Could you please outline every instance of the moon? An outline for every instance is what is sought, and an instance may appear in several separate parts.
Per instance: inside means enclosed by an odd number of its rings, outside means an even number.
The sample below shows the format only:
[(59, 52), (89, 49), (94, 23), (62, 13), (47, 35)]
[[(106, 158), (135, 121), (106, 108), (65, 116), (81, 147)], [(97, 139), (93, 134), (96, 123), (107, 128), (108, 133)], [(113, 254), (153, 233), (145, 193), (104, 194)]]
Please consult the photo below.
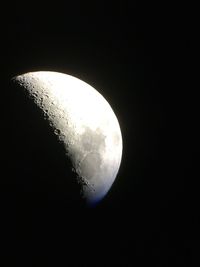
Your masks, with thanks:
[(122, 155), (122, 137), (119, 123), (111, 107), (104, 97), (95, 89), (91, 86), (83, 81), (77, 78), (67, 74), (50, 71), (37, 71), (23, 74), (12, 78), (12, 82), (24, 92), (42, 112), (43, 119), (47, 120), (52, 130), (64, 148), (66, 158), (70, 159), (73, 173), (75, 173), (77, 182), (80, 186), (80, 197), (85, 200), (88, 205), (93, 205), (101, 201), (109, 191), (116, 177), (120, 167)]

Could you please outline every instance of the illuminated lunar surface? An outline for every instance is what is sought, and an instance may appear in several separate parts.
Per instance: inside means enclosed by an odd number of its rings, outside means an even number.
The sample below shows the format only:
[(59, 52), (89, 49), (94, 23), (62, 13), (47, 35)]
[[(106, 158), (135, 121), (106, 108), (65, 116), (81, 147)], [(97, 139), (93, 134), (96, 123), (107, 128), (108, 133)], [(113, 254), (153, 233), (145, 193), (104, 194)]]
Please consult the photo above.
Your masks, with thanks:
[(73, 172), (76, 172), (77, 181), (81, 186), (80, 196), (90, 205), (99, 202), (107, 193), (111, 187), (117, 175), (120, 166), (122, 154), (122, 138), (119, 123), (112, 109), (108, 103), (99, 92), (89, 85), (79, 79), (69, 75), (61, 73), (47, 71), (29, 72), (15, 77), (11, 80), (24, 90), (42, 112), (44, 119), (48, 120), (50, 127), (58, 138), (59, 143), (61, 143), (65, 149), (66, 157), (71, 160)]

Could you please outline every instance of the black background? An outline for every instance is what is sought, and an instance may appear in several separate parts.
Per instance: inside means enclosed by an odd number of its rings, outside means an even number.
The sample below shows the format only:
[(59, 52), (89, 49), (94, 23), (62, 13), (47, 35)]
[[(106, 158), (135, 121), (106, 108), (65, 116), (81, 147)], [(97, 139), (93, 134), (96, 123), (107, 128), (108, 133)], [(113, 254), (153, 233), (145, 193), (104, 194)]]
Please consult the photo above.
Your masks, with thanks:
[[(45, 4), (29, 2), (25, 5), (13, 3), (7, 10), (1, 25), (2, 32), (1, 65), (2, 69), (1, 104), (3, 108), (2, 139), (2, 147), (3, 165), (1, 179), (1, 215), (3, 243), (2, 257), (7, 267), (11, 261), (16, 265), (39, 266), (71, 266), (106, 265), (139, 266), (145, 264), (156, 266), (192, 266), (197, 264), (198, 256), (198, 203), (199, 199), (197, 181), (193, 168), (195, 107), (192, 80), (194, 62), (193, 53), (193, 25), (195, 17), (188, 6), (180, 6), (160, 4), (140, 4), (129, 1), (114, 2), (98, 1), (88, 4), (76, 1), (62, 3)], [(99, 205), (91, 210), (73, 205), (73, 201), (66, 199), (62, 186), (52, 195), (52, 186), (43, 187), (35, 191), (24, 185), (26, 178), (39, 179), (36, 174), (41, 172), (40, 159), (46, 160), (47, 155), (39, 156), (38, 164), (29, 174), (25, 171), (28, 157), (33, 158), (26, 152), (27, 145), (26, 134), (19, 142), (18, 129), (25, 126), (20, 124), (19, 111), (14, 116), (13, 109), (20, 106), (9, 88), (8, 81), (15, 75), (36, 70), (47, 70), (58, 71), (73, 75), (91, 84), (108, 100), (119, 120), (123, 138), (123, 157), (118, 175), (109, 193)], [(63, 174), (61, 170), (49, 168), (59, 176)], [(29, 120), (27, 116), (26, 121), (28, 126)], [(25, 165), (22, 158), (27, 160)]]

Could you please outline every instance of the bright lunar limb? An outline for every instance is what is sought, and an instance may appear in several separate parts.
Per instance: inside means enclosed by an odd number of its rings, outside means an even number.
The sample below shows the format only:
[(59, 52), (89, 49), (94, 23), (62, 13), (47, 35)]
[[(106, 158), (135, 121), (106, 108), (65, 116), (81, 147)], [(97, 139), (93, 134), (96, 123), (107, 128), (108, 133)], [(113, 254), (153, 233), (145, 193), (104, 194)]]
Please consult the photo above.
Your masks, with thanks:
[(12, 80), (16, 85), (23, 88), (26, 94), (30, 97), (43, 113), (44, 119), (48, 120), (51, 127), (54, 132), (58, 137), (65, 149), (66, 155), (70, 160), (77, 178), (77, 182), (81, 185), (81, 195), (89, 205), (99, 202), (107, 193), (111, 187), (117, 175), (120, 166), (122, 154), (122, 138), (119, 123), (111, 107), (102, 95), (91, 86), (77, 78), (63, 73), (48, 71), (39, 71), (35, 72), (31, 72), (14, 77)]

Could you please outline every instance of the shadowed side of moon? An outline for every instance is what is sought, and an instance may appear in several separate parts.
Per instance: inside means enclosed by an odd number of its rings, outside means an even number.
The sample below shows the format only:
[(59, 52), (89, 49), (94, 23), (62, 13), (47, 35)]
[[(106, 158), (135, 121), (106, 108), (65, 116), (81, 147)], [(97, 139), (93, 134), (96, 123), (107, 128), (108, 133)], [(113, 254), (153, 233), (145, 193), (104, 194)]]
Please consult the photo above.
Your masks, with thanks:
[(31, 196), (33, 202), (37, 203), (40, 199), (43, 203), (49, 200), (62, 202), (65, 206), (76, 206), (78, 207), (83, 205), (83, 199), (80, 198), (81, 185), (76, 182), (77, 175), (73, 170), (73, 166), (70, 158), (67, 157), (63, 146), (59, 141), (58, 137), (52, 130), (48, 121), (44, 118), (44, 114), (39, 107), (35, 105), (31, 99), (18, 84), (12, 82), (9, 86), (11, 98), (9, 98), (7, 115), (8, 119), (5, 126), (6, 130), (6, 141), (5, 156), (4, 158), (7, 171), (6, 170), (4, 178), (7, 184), (13, 185), (13, 186), (22, 199), (24, 195), (24, 201), (27, 201), (27, 195)]

